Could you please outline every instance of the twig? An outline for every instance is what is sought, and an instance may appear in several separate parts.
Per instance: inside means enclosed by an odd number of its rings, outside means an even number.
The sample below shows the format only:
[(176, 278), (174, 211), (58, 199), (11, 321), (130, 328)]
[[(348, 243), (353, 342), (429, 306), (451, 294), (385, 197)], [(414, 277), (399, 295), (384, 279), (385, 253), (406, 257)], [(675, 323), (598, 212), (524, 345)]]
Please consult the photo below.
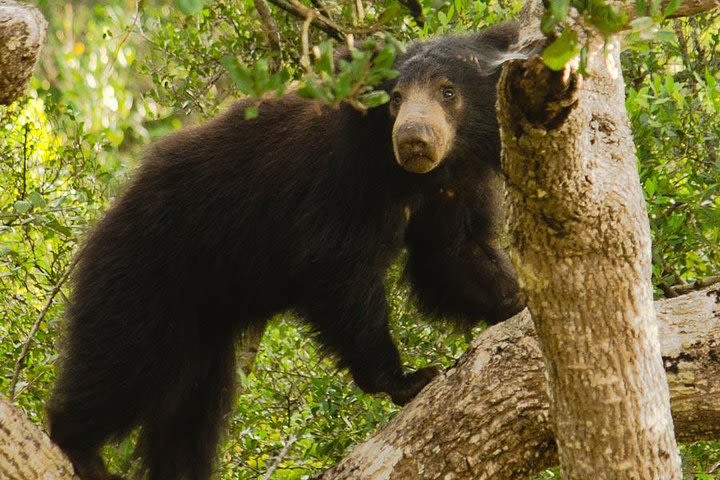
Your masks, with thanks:
[(282, 449), (279, 453), (275, 458), (272, 465), (270, 467), (266, 472), (262, 480), (269, 480), (284, 458), (287, 454), (291, 446), (297, 441), (297, 437), (295, 435), (291, 435), (285, 443)]
[(277, 24), (271, 14), (271, 12), (265, 0), (254, 0), (254, 4), (263, 25), (267, 33), (268, 40), (272, 48), (280, 54), (281, 52), (281, 38), (278, 29)]
[[(133, 29), (138, 23), (138, 22), (142, 8), (142, 4), (143, 0), (136, 0), (135, 5), (135, 14), (132, 23), (127, 28), (125, 33), (119, 42), (116, 48), (112, 57), (112, 60), (108, 63), (104, 73), (107, 75), (113, 70), (116, 61), (119, 54), (120, 50), (127, 41)], [(139, 28), (142, 30), (142, 27)]]
[(16, 362), (12, 378), (10, 383), (8, 395), (11, 402), (15, 397), (15, 392), (20, 373), (24, 365), (24, 361), (29, 351), (32, 340), (37, 332), (55, 298), (63, 285), (68, 279), (76, 263), (76, 260), (70, 264), (65, 272), (60, 278), (49, 295), (44, 306), (29, 333), (19, 357)]
[(311, 0), (312, 5), (323, 15), (328, 18), (331, 19), (333, 18), (330, 12), (326, 6), (319, 0)]
[(700, 279), (688, 284), (684, 284), (667, 287), (663, 289), (666, 296), (671, 298), (689, 293), (689, 292), (702, 289), (720, 281), (720, 275), (716, 275), (704, 279)]
[[(65, 208), (60, 207), (56, 208), (52, 208), (43, 210), (33, 210), (32, 212), (35, 216), (53, 212), (58, 212), (77, 211), (80, 209), (77, 207), (71, 207)], [(0, 213), (0, 219), (8, 218), (9, 219), (14, 219), (22, 217), (28, 215), (28, 213)]]
[(302, 52), (300, 60), (301, 65), (307, 73), (312, 73), (312, 66), (310, 61), (309, 50), (309, 27), (313, 20), (314, 16), (314, 12), (310, 11), (308, 15), (303, 24), (301, 32), (301, 52)]
[(355, 0), (354, 2), (355, 10), (355, 14), (356, 24), (361, 24), (364, 22), (365, 14), (364, 8), (362, 2), (362, 0)]
[(26, 195), (27, 181), (27, 156), (28, 134), (30, 126), (27, 122), (24, 127), (23, 153), (23, 158), (22, 181), (21, 200), (24, 200)]
[(333, 38), (339, 41), (344, 41), (345, 33), (341, 27), (331, 20), (321, 15), (316, 11), (294, 0), (268, 0), (273, 4), (291, 14), (301, 19), (305, 20), (312, 15), (312, 23), (318, 28)]

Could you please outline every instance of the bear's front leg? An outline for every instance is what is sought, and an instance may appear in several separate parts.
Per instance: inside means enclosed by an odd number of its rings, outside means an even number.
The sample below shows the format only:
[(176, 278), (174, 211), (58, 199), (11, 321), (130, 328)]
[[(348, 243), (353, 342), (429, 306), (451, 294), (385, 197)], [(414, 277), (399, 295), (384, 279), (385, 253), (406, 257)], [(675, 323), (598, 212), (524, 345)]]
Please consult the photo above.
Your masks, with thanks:
[(352, 291), (330, 291), (318, 297), (322, 299), (306, 309), (304, 313), (320, 335), (320, 339), (325, 346), (338, 357), (339, 366), (348, 368), (357, 386), (367, 393), (387, 393), (395, 404), (404, 405), (414, 398), (440, 371), (438, 367), (428, 367), (407, 373), (403, 371), (398, 351), (390, 335), (388, 323), (388, 308), (382, 280), (376, 279), (364, 288), (353, 285)]

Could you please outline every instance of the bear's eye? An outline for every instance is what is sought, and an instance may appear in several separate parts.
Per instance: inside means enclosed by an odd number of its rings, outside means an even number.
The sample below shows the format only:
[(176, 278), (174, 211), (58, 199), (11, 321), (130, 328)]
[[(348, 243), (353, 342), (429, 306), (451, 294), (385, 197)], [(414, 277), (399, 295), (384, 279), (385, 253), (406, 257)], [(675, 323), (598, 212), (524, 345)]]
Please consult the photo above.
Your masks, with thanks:
[(449, 100), (454, 98), (455, 96), (455, 92), (453, 88), (451, 87), (446, 87), (442, 89), (442, 95), (444, 99)]
[(401, 104), (402, 100), (402, 95), (398, 92), (397, 91), (392, 93), (391, 100), (392, 104), (397, 107)]

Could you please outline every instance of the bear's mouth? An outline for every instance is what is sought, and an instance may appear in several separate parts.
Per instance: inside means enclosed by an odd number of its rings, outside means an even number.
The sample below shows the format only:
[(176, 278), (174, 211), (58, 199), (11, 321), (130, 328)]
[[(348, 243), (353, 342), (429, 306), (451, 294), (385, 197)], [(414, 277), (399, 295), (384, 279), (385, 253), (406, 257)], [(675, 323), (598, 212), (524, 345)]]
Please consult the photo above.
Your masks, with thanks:
[(398, 158), (398, 162), (402, 168), (409, 172), (421, 174), (426, 173), (432, 170), (440, 163), (435, 161), (428, 155), (414, 153), (416, 154), (403, 155)]
[(420, 174), (429, 172), (437, 166), (440, 162), (436, 160), (437, 156), (430, 141), (424, 141), (410, 140), (394, 145), (396, 160), (399, 165), (404, 169), (410, 172)]

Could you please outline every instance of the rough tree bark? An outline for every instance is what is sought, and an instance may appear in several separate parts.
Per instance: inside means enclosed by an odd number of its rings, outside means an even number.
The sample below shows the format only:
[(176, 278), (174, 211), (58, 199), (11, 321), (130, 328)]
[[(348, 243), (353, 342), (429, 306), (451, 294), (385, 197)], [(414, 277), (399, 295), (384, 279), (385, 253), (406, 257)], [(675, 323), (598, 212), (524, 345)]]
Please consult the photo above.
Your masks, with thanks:
[(36, 480), (40, 479), (67, 480), (74, 479), (73, 467), (58, 447), (20, 412), (0, 396), (0, 478), (7, 480)]
[[(545, 388), (542, 357), (532, 320), (526, 311), (481, 333), (457, 364), (439, 377), (370, 440), (357, 446), (340, 464), (323, 475), (322, 480), (346, 480), (470, 479), (517, 480), (556, 464), (558, 459), (548, 418), (549, 404)], [(720, 283), (705, 290), (655, 303), (660, 324), (663, 357), (670, 385), (673, 412), (678, 438), (684, 441), (720, 438)], [(42, 432), (0, 397), (0, 478), (11, 480), (36, 480), (43, 477), (64, 480), (72, 478), (70, 465)]]
[(36, 63), (41, 48), (44, 44), (46, 39), (47, 23), (39, 10), (32, 6), (21, 4), (11, 0), (0, 0), (0, 105), (7, 105), (11, 103), (21, 95), (25, 88)]

